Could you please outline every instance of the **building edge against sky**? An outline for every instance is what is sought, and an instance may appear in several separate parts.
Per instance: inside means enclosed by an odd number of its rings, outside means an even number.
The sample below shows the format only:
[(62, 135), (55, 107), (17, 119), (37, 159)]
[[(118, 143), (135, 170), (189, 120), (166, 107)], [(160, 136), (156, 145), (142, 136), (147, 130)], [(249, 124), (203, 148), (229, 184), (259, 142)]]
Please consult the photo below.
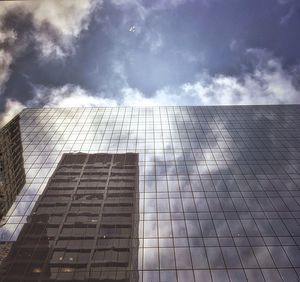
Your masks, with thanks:
[(139, 192), (134, 195), (139, 201), (139, 211), (134, 217), (139, 229), (138, 265), (139, 281), (224, 281), (229, 280), (240, 281), (247, 279), (251, 281), (298, 281), (300, 270), (300, 149), (300, 105), (276, 106), (239, 106), (128, 108), (26, 109), (20, 115), (20, 123), (24, 153), (24, 165), (26, 172), (26, 183), (8, 214), (8, 221), (0, 230), (1, 242), (16, 241), (38, 198), (43, 192), (64, 153), (77, 152), (90, 153), (119, 153), (134, 152), (139, 154)]

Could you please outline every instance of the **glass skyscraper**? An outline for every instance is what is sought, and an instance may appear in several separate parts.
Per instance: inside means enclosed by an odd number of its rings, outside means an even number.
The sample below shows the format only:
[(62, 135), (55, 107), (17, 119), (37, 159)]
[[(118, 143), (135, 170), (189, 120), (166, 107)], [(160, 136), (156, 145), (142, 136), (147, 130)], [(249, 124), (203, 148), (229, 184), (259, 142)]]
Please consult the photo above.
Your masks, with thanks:
[[(121, 270), (127, 274), (101, 277), (101, 272), (116, 272), (116, 270), (103, 266), (91, 271), (98, 272), (99, 276), (90, 276), (96, 281), (184, 281), (300, 281), (300, 106), (295, 105), (279, 106), (223, 106), (207, 107), (107, 108), (25, 109), (20, 115), (20, 123), (26, 179), (26, 183), (6, 216), (7, 221), (0, 229), (0, 239), (3, 246), (17, 240), (22, 228), (31, 222), (36, 203), (55, 175), (64, 154), (115, 154), (138, 153), (138, 183), (133, 196), (139, 208), (134, 210), (133, 221), (136, 252), (133, 267)], [(86, 270), (68, 267), (70, 271), (64, 277), (70, 280), (84, 280)], [(11, 251), (3, 265), (0, 273), (5, 273), (10, 257), (27, 260), (20, 249), (12, 247)], [(66, 267), (57, 263), (58, 267), (50, 273), (52, 281), (59, 280)], [(62, 248), (58, 259), (67, 257), (67, 250)], [(63, 235), (62, 227), (57, 236)], [(100, 227), (99, 236), (103, 235)], [(40, 275), (37, 270), (33, 275)], [(130, 272), (137, 272), (131, 277)], [(86, 249), (78, 250), (84, 253)]]
[(138, 184), (138, 154), (70, 154), (64, 154), (56, 169), (23, 228), (16, 242), (12, 243), (12, 248), (3, 265), (1, 275), (5, 281), (40, 281), (71, 280), (129, 281), (138, 282), (138, 225), (134, 219), (138, 212), (138, 200), (136, 196)]
[(0, 226), (6, 223), (6, 218), (3, 218), (6, 214), (18, 195), (25, 183), (25, 174), (23, 156), (23, 151), (19, 121), (19, 116), (17, 116), (10, 121), (10, 122), (0, 129), (0, 221)]

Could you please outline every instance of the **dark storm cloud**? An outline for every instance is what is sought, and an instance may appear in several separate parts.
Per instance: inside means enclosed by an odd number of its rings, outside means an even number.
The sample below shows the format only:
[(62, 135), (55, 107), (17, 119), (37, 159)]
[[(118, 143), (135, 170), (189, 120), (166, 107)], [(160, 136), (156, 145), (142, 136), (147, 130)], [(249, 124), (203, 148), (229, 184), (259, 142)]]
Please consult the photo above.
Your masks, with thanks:
[[(275, 79), (279, 74), (281, 79), (286, 79), (281, 85), (271, 88), (276, 90), (287, 84), (294, 91), (293, 98), (299, 86), (300, 44), (299, 28), (300, 24), (300, 1), (253, 0), (249, 1), (230, 0), (196, 1), (173, 0), (167, 1), (142, 1), (114, 0), (101, 2), (98, 9), (88, 15), (87, 20), (76, 23), (86, 28), (78, 28), (73, 35), (63, 24), (58, 25), (47, 19), (37, 25), (34, 13), (24, 13), (22, 17), (16, 17), (12, 12), (4, 14), (4, 29), (12, 29), (17, 33), (16, 46), (24, 46), (22, 52), (11, 52), (13, 57), (8, 80), (5, 84), (5, 90), (0, 97), (2, 111), (7, 98), (14, 99), (25, 104), (34, 99), (36, 86), (48, 87), (57, 89), (66, 85), (75, 85), (96, 96), (109, 98), (122, 103), (125, 89), (132, 89), (143, 98), (153, 97), (163, 89), (171, 89), (180, 96), (187, 92), (178, 90), (187, 85), (196, 85), (203, 82), (199, 77), (207, 76), (213, 90), (220, 89), (220, 79), (225, 78), (234, 82), (237, 89), (251, 87), (253, 76), (257, 85), (261, 74), (263, 83), (269, 83), (269, 73)], [(213, 94), (215, 98), (208, 101), (218, 102), (218, 94)], [(187, 103), (191, 96), (186, 96), (181, 100)], [(275, 101), (295, 102), (281, 98)], [(7, 49), (13, 50), (13, 46), (1, 46)], [(232, 103), (241, 101), (232, 97)], [(250, 96), (244, 101), (252, 101)], [(70, 43), (65, 45), (66, 37)], [(197, 98), (201, 102), (208, 100)], [(40, 13), (41, 6), (35, 13)], [(252, 95), (248, 88), (247, 95)], [(263, 93), (263, 87), (258, 93)]]

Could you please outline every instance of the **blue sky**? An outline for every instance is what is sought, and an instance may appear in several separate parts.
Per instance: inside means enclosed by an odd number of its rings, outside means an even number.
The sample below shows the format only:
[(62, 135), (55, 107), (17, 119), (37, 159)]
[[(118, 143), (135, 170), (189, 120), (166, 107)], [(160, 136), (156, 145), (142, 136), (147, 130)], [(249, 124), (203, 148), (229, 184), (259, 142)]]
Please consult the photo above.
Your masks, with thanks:
[(1, 1), (0, 13), (0, 113), (9, 112), (25, 107), (60, 106), (106, 106), (129, 105), (143, 106), (158, 105), (203, 105), (300, 103), (300, 0), (151, 0), (87, 0), (65, 1), (50, 0), (46, 1)]

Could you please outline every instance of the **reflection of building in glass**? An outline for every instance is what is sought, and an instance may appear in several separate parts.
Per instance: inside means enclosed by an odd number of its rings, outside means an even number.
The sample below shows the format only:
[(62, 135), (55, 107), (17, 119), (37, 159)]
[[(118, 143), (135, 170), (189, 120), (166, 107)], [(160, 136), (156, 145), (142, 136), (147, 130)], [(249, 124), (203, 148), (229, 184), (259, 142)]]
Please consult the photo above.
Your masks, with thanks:
[[(139, 201), (139, 213), (134, 216), (135, 227), (139, 226), (138, 263), (137, 268), (140, 282), (158, 281), (186, 282), (211, 281), (300, 281), (300, 105), (287, 105), (280, 106), (175, 107), (139, 108), (122, 107), (118, 108), (25, 109), (20, 116), (26, 174), (26, 183), (9, 212), (7, 223), (0, 230), (0, 241), (15, 241), (35, 203), (46, 187), (63, 154), (74, 152), (115, 154), (133, 152), (139, 154), (139, 191), (134, 194)], [(48, 247), (54, 239), (42, 236), (41, 245)], [(107, 271), (107, 266), (102, 266), (96, 269)], [(67, 241), (69, 239), (69, 229), (65, 229)], [(62, 272), (66, 277), (75, 273)], [(84, 255), (87, 247), (80, 246)], [(56, 211), (62, 209), (57, 201)], [(28, 245), (35, 240), (25, 239)], [(66, 264), (66, 271), (70, 270), (70, 264)], [(21, 232), (20, 239), (25, 233)]]
[(20, 126), (19, 121), (19, 116), (17, 116), (2, 128), (0, 130), (0, 219), (5, 216), (7, 212), (15, 200), (17, 195), (25, 184), (25, 174), (23, 156), (22, 157), (23, 150), (21, 138)]
[(2, 262), (7, 256), (10, 250), (13, 243), (9, 242), (5, 242), (5, 243), (0, 244), (0, 264), (1, 266)]
[(40, 281), (45, 279), (49, 281), (60, 280), (85, 280), (94, 279), (98, 281), (138, 281), (138, 272), (132, 270), (137, 269), (138, 253), (138, 226), (134, 226), (134, 217), (138, 212), (138, 203), (135, 195), (138, 191), (138, 154), (131, 153), (123, 154), (64, 154), (56, 170), (34, 208), (18, 239), (14, 244), (3, 266), (2, 274), (4, 281), (12, 279), (21, 280)]

